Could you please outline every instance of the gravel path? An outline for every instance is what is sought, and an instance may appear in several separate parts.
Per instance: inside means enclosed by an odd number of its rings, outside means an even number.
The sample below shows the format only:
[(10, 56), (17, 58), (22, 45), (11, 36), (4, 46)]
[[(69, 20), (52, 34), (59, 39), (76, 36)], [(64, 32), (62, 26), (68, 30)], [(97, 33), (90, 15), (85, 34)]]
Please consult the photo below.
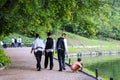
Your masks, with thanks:
[(54, 62), (54, 66), (53, 70), (45, 69), (43, 68), (44, 56), (42, 56), (42, 67), (41, 71), (36, 71), (35, 64), (36, 66), (36, 61), (34, 56), (35, 55), (30, 53), (30, 48), (29, 48), (23, 47), (25, 48), (9, 48), (5, 49), (6, 54), (12, 59), (12, 63), (7, 69), (1, 70), (0, 71), (0, 80), (96, 80), (80, 72), (77, 72), (73, 73), (68, 66), (66, 66), (66, 70), (61, 72), (58, 71), (58, 63), (55, 59)]

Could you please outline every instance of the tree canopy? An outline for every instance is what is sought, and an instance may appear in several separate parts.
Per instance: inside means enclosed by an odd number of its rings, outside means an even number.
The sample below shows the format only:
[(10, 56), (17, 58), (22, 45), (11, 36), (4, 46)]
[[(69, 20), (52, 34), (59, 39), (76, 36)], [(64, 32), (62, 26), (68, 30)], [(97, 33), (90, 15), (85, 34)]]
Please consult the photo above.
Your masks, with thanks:
[[(117, 37), (117, 39), (120, 39), (120, 30), (119, 11), (120, 9), (119, 8), (120, 4), (118, 0), (74, 0), (0, 0), (0, 34), (6, 34), (14, 32), (19, 32), (25, 34), (27, 34), (31, 36), (35, 34), (35, 33), (39, 33), (41, 34), (48, 31), (52, 31), (54, 32), (57, 30), (55, 29), (60, 29), (71, 32), (87, 37), (96, 37), (99, 35), (101, 35), (105, 37), (109, 37), (108, 36), (113, 38)], [(110, 35), (107, 34), (110, 33)]]

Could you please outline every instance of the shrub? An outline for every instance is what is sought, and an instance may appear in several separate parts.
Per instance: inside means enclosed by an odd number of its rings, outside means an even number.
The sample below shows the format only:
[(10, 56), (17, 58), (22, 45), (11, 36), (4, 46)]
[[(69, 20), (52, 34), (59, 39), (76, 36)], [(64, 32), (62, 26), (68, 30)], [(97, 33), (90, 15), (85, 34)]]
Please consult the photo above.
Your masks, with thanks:
[(11, 62), (10, 58), (6, 55), (5, 54), (4, 50), (0, 47), (0, 62), (4, 65), (2, 66), (7, 66), (10, 62), (11, 64)]

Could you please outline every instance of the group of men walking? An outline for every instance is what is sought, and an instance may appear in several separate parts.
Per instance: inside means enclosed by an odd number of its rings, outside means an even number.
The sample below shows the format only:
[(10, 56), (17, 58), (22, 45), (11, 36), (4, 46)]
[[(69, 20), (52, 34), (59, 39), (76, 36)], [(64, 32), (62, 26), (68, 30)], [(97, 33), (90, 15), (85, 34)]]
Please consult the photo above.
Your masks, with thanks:
[(47, 35), (48, 36), (44, 42), (40, 37), (39, 34), (36, 34), (35, 40), (33, 41), (32, 45), (31, 54), (34, 50), (34, 54), (37, 62), (36, 67), (38, 72), (39, 71), (41, 70), (41, 62), (42, 54), (43, 54), (45, 55), (44, 68), (47, 68), (48, 67), (48, 63), (50, 60), (50, 64), (49, 66), (50, 70), (52, 70), (54, 65), (53, 61), (54, 51), (56, 50), (58, 54), (59, 69), (59, 71), (65, 70), (65, 55), (68, 51), (67, 46), (66, 34), (64, 32), (61, 36), (61, 37), (58, 38), (56, 42), (52, 37), (52, 33), (50, 32), (48, 32)]

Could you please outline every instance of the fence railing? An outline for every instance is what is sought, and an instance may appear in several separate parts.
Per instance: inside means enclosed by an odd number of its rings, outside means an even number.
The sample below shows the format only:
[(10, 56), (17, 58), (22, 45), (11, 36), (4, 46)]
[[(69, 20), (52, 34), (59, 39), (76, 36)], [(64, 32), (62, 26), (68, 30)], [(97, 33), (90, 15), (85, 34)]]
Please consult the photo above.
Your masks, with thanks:
[(66, 56), (68, 58), (72, 58), (85, 57), (89, 57), (102, 56), (115, 55), (120, 55), (120, 51), (119, 50), (117, 51), (103, 51), (99, 52), (101, 51), (97, 52), (99, 51), (91, 52), (83, 52), (75, 53), (71, 53)]

